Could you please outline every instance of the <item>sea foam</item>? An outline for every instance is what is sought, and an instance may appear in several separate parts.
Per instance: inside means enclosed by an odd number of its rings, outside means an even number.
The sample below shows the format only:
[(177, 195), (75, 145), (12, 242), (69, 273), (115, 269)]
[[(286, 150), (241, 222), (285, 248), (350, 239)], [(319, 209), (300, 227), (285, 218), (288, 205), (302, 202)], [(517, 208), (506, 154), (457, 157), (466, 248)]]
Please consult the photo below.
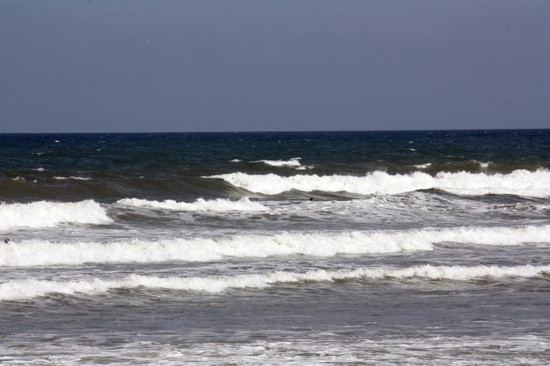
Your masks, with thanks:
[(51, 178), (54, 180), (76, 180), (87, 181), (92, 179), (88, 177), (73, 176), (65, 177), (59, 176), (55, 176)]
[(7, 230), (26, 227), (29, 228), (39, 228), (54, 227), (62, 223), (85, 224), (103, 224), (111, 222), (104, 208), (98, 203), (92, 200), (87, 200), (76, 202), (61, 202), (39, 201), (28, 203), (0, 204), (0, 230)]
[(205, 178), (219, 178), (234, 186), (245, 189), (251, 192), (272, 195), (295, 190), (305, 192), (319, 191), (330, 192), (345, 192), (364, 195), (379, 194), (397, 194), (419, 190), (438, 189), (453, 193), (468, 195), (501, 194), (509, 194), (536, 197), (550, 197), (550, 171), (542, 169), (533, 172), (525, 170), (517, 170), (507, 174), (494, 174), (459, 172), (455, 173), (441, 172), (434, 176), (421, 172), (403, 175), (399, 174), (392, 175), (385, 172), (377, 171), (361, 176), (332, 175), (328, 176), (310, 175), (281, 176), (270, 173), (263, 175), (253, 175), (240, 172), (234, 173), (210, 176)]
[(250, 163), (263, 163), (270, 166), (277, 167), (282, 167), (293, 168), (297, 170), (301, 170), (310, 169), (313, 167), (309, 166), (303, 166), (300, 161), (301, 159), (300, 157), (296, 157), (285, 161), (286, 160), (263, 160), (253, 161)]
[(81, 294), (87, 294), (94, 295), (117, 289), (133, 289), (137, 288), (218, 293), (231, 289), (262, 289), (280, 283), (288, 284), (306, 282), (330, 282), (338, 280), (353, 280), (374, 281), (388, 279), (405, 280), (415, 278), (426, 280), (437, 280), (468, 281), (478, 279), (490, 279), (497, 280), (508, 277), (523, 278), (531, 278), (550, 275), (550, 266), (538, 266), (528, 265), (508, 267), (496, 266), (442, 266), (423, 265), (403, 268), (360, 268), (352, 270), (341, 270), (337, 271), (315, 270), (303, 273), (282, 271), (256, 274), (246, 274), (230, 276), (190, 277), (164, 277), (140, 275), (131, 275), (117, 279), (107, 279), (95, 278), (90, 280), (72, 281), (64, 281), (29, 279), (23, 279), (11, 280), (0, 284), (0, 301), (22, 300), (52, 294), (74, 295)]
[(131, 198), (122, 199), (116, 202), (116, 204), (125, 206), (149, 208), (188, 211), (204, 211), (215, 212), (238, 211), (263, 211), (268, 209), (260, 203), (251, 201), (246, 196), (238, 200), (217, 199), (213, 200), (205, 200), (201, 198), (192, 203), (180, 202), (173, 200), (160, 201)]
[(326, 233), (282, 233), (275, 235), (242, 235), (208, 238), (186, 238), (164, 239), (156, 241), (142, 240), (103, 243), (93, 242), (80, 242), (58, 243), (35, 239), (0, 245), (0, 266), (17, 266), (21, 267), (63, 265), (81, 265), (87, 263), (124, 263), (129, 262), (144, 263), (174, 261), (193, 262), (217, 261), (229, 258), (243, 258), (300, 255), (319, 257), (328, 257), (342, 254), (349, 255), (375, 255), (405, 252), (434, 250), (434, 245), (441, 243), (453, 243), (498, 246), (522, 245), (532, 243), (550, 243), (550, 226), (528, 226), (513, 228), (506, 227), (484, 228), (458, 227), (460, 228), (389, 231)]
[(332, 256), (340, 254), (357, 254), (362, 255), (433, 249), (432, 244), (421, 237), (414, 237), (401, 233), (391, 234), (375, 233), (347, 232), (336, 234), (314, 233), (283, 233), (275, 235), (242, 235), (212, 238), (186, 238), (166, 239), (156, 241), (136, 240), (124, 242), (99, 243), (93, 242), (55, 243), (42, 240), (30, 240), (17, 243), (13, 242), (0, 246), (0, 266), (15, 266), (80, 265), (86, 263), (104, 263), (186, 261), (192, 262), (215, 261), (231, 257), (239, 257), (243, 258), (296, 255), (321, 256)]

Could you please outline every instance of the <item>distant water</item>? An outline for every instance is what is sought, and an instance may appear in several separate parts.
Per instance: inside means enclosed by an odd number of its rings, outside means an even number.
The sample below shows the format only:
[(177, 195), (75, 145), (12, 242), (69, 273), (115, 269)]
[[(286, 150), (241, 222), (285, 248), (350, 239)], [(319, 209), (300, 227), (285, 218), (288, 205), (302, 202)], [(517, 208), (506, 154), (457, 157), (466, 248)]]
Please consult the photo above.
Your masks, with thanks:
[(314, 365), (319, 364), (499, 365), (506, 364), (548, 365), (550, 357), (550, 130), (479, 131), (159, 134), (0, 134), (0, 363), (4, 365), (55, 365), (98, 364), (119, 365), (254, 364)]

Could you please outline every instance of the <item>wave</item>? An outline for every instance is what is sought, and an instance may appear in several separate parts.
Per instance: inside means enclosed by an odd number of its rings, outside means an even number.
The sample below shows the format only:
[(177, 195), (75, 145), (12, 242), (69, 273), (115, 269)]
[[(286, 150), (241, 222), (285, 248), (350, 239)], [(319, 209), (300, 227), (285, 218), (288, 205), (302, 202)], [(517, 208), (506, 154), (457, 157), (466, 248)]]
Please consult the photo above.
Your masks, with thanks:
[(26, 179), (23, 177), (18, 176), (10, 178), (12, 181), (17, 181), (26, 182)]
[(28, 203), (0, 204), (0, 230), (7, 230), (19, 228), (39, 228), (54, 227), (62, 223), (85, 224), (106, 224), (112, 221), (107, 215), (106, 211), (96, 202), (92, 200), (87, 200), (78, 202), (61, 202), (39, 201)]
[(332, 175), (328, 176), (310, 175), (281, 176), (270, 173), (263, 175), (253, 175), (240, 172), (210, 176), (204, 178), (219, 178), (236, 187), (245, 189), (251, 192), (269, 195), (274, 195), (294, 190), (305, 192), (321, 191), (334, 193), (341, 192), (364, 195), (381, 194), (397, 194), (420, 190), (437, 189), (456, 194), (471, 195), (500, 194), (507, 194), (536, 197), (550, 197), (550, 170), (539, 169), (533, 172), (525, 170), (516, 170), (508, 174), (494, 174), (459, 172), (455, 173), (441, 172), (434, 176), (421, 172), (415, 172), (411, 174), (399, 174), (391, 175), (385, 172), (377, 171), (361, 176)]
[(405, 234), (394, 234), (349, 232), (340, 234), (304, 233), (284, 233), (270, 236), (254, 235), (241, 235), (229, 237), (214, 238), (168, 239), (156, 241), (147, 241), (137, 240), (104, 244), (95, 242), (57, 243), (40, 240), (31, 240), (18, 243), (13, 242), (0, 246), (0, 266), (20, 266), (77, 265), (88, 263), (103, 263), (187, 261), (192, 262), (215, 261), (230, 257), (260, 257), (298, 255), (319, 256), (333, 256), (339, 254), (378, 254), (420, 250), (433, 250), (432, 245), (426, 240), (410, 238)]
[(165, 209), (170, 210), (193, 211), (223, 212), (230, 211), (264, 211), (268, 209), (260, 203), (251, 201), (246, 196), (236, 201), (224, 199), (206, 200), (200, 198), (191, 203), (179, 202), (172, 200), (158, 201), (133, 198), (129, 198), (118, 200), (115, 204), (126, 206), (144, 208)]
[(32, 279), (12, 280), (0, 284), (0, 301), (22, 300), (52, 294), (74, 295), (83, 294), (95, 295), (118, 289), (133, 289), (137, 288), (218, 293), (231, 289), (260, 289), (272, 286), (279, 283), (287, 284), (309, 282), (329, 282), (345, 280), (356, 280), (371, 281), (389, 279), (405, 280), (415, 278), (432, 281), (436, 280), (469, 281), (477, 279), (492, 279), (496, 280), (509, 277), (518, 278), (531, 278), (550, 275), (550, 266), (539, 266), (527, 265), (510, 267), (492, 266), (442, 266), (423, 265), (403, 268), (365, 268), (335, 271), (315, 270), (303, 273), (281, 271), (261, 274), (247, 274), (232, 276), (192, 277), (165, 277), (138, 275), (131, 275), (118, 279), (103, 279), (97, 278), (85, 281), (61, 281)]
[(425, 251), (434, 250), (434, 245), (441, 243), (465, 243), (477, 245), (510, 246), (534, 243), (550, 243), (550, 226), (529, 226), (513, 228), (477, 228), (463, 227), (459, 228), (369, 232), (319, 233), (283, 233), (276, 235), (244, 235), (210, 238), (179, 238), (154, 241), (138, 240), (106, 243), (90, 242), (57, 243), (41, 240), (30, 240), (19, 242), (12, 242), (0, 246), (0, 266), (16, 266), (20, 267), (62, 265), (80, 265), (88, 263), (148, 263), (174, 261), (194, 262), (217, 261), (227, 258), (244, 258), (300, 255), (322, 257), (341, 255), (374, 255), (416, 251)]
[(298, 161), (302, 158), (297, 157), (296, 158), (292, 158), (287, 161), (279, 160), (264, 160), (252, 161), (252, 163), (263, 163), (270, 166), (279, 167), (300, 167), (301, 165), (300, 161)]
[(58, 181), (67, 180), (76, 180), (87, 181), (92, 179), (88, 177), (73, 176), (65, 177), (59, 176), (55, 176), (51, 178), (54, 180), (60, 180)]
[(121, 172), (114, 171), (110, 172), (95, 172), (85, 176), (77, 174), (54, 174), (48, 177), (41, 175), (28, 175), (10, 174), (11, 177), (4, 179), (0, 176), (0, 200), (15, 202), (22, 202), (46, 200), (51, 201), (58, 199), (65, 201), (78, 201), (90, 199), (105, 202), (110, 202), (129, 197), (137, 197), (163, 200), (168, 199), (192, 200), (202, 197), (224, 197), (228, 192), (233, 194), (232, 189), (222, 182), (211, 180), (206, 180), (193, 175), (167, 173), (166, 171), (153, 172), (149, 171)]
[(492, 163), (491, 161), (486, 161), (488, 162), (478, 162), (481, 168), (483, 169), (487, 169)]
[(296, 157), (285, 161), (286, 160), (263, 160), (253, 161), (250, 163), (263, 163), (269, 166), (278, 167), (282, 167), (293, 168), (297, 170), (313, 169), (312, 168), (314, 167), (310, 166), (306, 166), (302, 165), (300, 161), (301, 159), (300, 157)]
[(415, 165), (412, 166), (418, 169), (426, 169), (430, 167), (431, 165), (432, 167), (432, 163), (427, 163), (423, 164), (419, 164)]

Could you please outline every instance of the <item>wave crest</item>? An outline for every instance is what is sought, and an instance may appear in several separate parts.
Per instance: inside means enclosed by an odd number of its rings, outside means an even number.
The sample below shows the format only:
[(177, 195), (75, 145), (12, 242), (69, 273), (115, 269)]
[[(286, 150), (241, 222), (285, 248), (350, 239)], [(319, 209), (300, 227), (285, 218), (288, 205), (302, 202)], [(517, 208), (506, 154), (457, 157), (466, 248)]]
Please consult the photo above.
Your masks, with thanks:
[(310, 166), (306, 166), (302, 165), (300, 161), (301, 159), (300, 157), (296, 157), (285, 161), (283, 160), (263, 160), (253, 161), (250, 163), (263, 163), (266, 165), (276, 167), (280, 167), (293, 168), (297, 170), (313, 169), (312, 168), (314, 167)]
[(54, 227), (62, 223), (85, 224), (104, 224), (112, 221), (107, 215), (106, 210), (98, 203), (92, 200), (87, 200), (76, 202), (61, 202), (39, 201), (28, 203), (0, 204), (0, 230), (7, 230), (25, 227), (38, 228)]
[(200, 198), (191, 203), (179, 202), (172, 200), (158, 201), (133, 198), (129, 198), (118, 200), (116, 204), (125, 206), (149, 208), (188, 211), (205, 211), (214, 212), (237, 211), (264, 211), (268, 209), (260, 203), (251, 201), (246, 196), (236, 201), (224, 199), (206, 200)]
[(97, 295), (115, 289), (134, 289), (140, 287), (148, 289), (159, 289), (183, 291), (195, 291), (211, 293), (219, 293), (231, 289), (260, 289), (272, 286), (278, 283), (290, 284), (304, 282), (330, 282), (338, 280), (362, 280), (371, 281), (387, 279), (405, 280), (409, 279), (465, 281), (488, 278), (496, 280), (509, 277), (522, 278), (532, 278), (550, 274), (550, 266), (537, 266), (529, 265), (509, 267), (493, 266), (442, 266), (422, 265), (404, 268), (363, 268), (352, 270), (331, 271), (321, 270), (315, 270), (303, 273), (283, 271), (259, 274), (247, 274), (232, 276), (202, 277), (165, 277), (138, 275), (132, 275), (117, 279), (96, 279), (85, 281), (60, 281), (31, 279), (19, 280), (13, 280), (0, 284), (0, 301), (22, 300), (46, 295), (51, 293), (68, 295), (85, 294)]
[(380, 171), (369, 173), (363, 176), (332, 175), (328, 176), (310, 175), (280, 176), (275, 174), (253, 175), (240, 172), (210, 176), (204, 178), (219, 178), (236, 187), (245, 189), (251, 192), (269, 195), (274, 195), (294, 190), (305, 192), (319, 191), (332, 193), (341, 192), (364, 195), (381, 194), (397, 194), (419, 190), (438, 189), (457, 194), (472, 195), (499, 194), (509, 194), (536, 197), (550, 197), (550, 171), (541, 169), (533, 172), (525, 170), (517, 170), (507, 174), (494, 174), (459, 172), (454, 173), (446, 172), (441, 172), (434, 176), (421, 172), (416, 172), (409, 174), (397, 174), (393, 175)]
[(361, 255), (387, 254), (411, 251), (433, 250), (435, 244), (448, 242), (481, 245), (504, 246), (520, 245), (528, 243), (550, 243), (550, 226), (528, 226), (513, 228), (479, 228), (463, 227), (434, 230), (430, 229), (381, 232), (305, 233), (283, 233), (276, 235), (244, 235), (210, 238), (182, 238), (154, 241), (136, 240), (124, 242), (99, 243), (91, 242), (56, 243), (40, 240), (30, 240), (18, 243), (13, 242), (0, 246), (0, 266), (18, 266), (22, 267), (56, 265), (81, 265), (87, 263), (125, 263), (129, 262), (144, 263), (174, 261), (196, 262), (221, 260), (225, 258), (243, 258), (300, 255), (323, 257), (328, 257), (342, 254)]

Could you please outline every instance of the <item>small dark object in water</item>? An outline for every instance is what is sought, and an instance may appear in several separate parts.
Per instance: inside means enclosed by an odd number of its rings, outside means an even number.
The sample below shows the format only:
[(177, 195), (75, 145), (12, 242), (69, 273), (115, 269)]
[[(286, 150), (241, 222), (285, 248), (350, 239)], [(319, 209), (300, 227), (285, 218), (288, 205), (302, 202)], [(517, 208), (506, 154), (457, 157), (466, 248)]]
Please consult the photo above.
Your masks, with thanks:
[(8, 239), (10, 238), (6, 239), (5, 238), (4, 243), (7, 243), (5, 244), (9, 243), (10, 239)]

